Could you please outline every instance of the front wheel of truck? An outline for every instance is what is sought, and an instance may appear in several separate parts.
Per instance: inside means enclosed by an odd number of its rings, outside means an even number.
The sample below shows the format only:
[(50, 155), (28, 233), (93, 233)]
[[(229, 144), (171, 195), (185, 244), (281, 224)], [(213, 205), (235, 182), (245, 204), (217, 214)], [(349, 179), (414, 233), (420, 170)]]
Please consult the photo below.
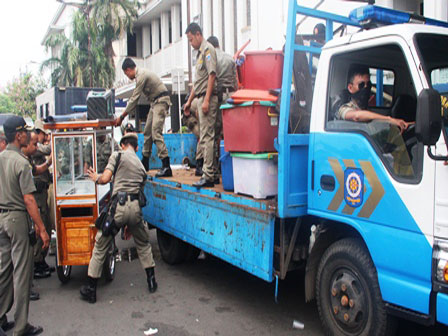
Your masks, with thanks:
[(165, 262), (171, 265), (177, 264), (181, 263), (185, 261), (187, 256), (187, 244), (181, 240), (157, 228), (157, 239), (162, 258)]
[(368, 253), (360, 240), (353, 238), (347, 238), (336, 242), (327, 249), (320, 262), (316, 279), (316, 293), (319, 315), (326, 335), (356, 336), (385, 335), (393, 331), (391, 318), (387, 314), (384, 302), (383, 302), (378, 282), (376, 269)]

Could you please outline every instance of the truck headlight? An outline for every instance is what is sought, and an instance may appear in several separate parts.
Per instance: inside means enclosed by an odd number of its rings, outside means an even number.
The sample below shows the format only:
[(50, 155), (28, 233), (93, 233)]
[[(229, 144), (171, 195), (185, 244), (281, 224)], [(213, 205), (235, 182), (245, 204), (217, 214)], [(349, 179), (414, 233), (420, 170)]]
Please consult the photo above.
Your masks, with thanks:
[(436, 277), (437, 281), (443, 283), (448, 284), (448, 242), (436, 240), (434, 244), (434, 257), (436, 264)]

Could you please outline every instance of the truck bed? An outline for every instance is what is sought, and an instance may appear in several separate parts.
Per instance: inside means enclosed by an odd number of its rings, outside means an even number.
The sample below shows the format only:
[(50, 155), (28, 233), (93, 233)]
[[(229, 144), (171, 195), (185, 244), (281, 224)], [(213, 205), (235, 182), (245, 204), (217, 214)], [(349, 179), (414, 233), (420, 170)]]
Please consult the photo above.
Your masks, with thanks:
[(148, 181), (145, 186), (145, 194), (148, 201), (147, 205), (143, 210), (144, 219), (152, 225), (194, 246), (268, 281), (273, 281), (274, 232), (276, 213), (276, 199), (256, 200), (251, 197), (224, 191), (221, 183), (212, 188), (197, 189), (191, 185), (199, 179), (194, 174), (194, 170), (175, 169), (171, 178), (158, 178), (154, 177), (156, 170), (150, 171)]
[[(195, 176), (195, 169), (173, 169), (173, 177), (168, 178), (158, 179), (157, 180), (161, 181), (165, 180), (174, 183), (179, 183), (185, 186), (189, 186), (197, 190), (197, 192), (200, 192), (200, 189), (194, 188), (192, 185), (199, 180), (200, 177)], [(220, 178), (220, 184), (215, 184), (214, 188), (205, 188), (203, 189), (211, 192), (229, 195), (241, 199), (241, 201), (245, 200), (261, 203), (265, 205), (266, 209), (276, 209), (276, 202), (275, 198), (261, 199), (254, 199), (253, 197), (239, 194), (235, 193), (232, 191), (225, 191), (222, 184)], [(154, 169), (149, 171), (148, 174), (151, 178), (155, 179), (155, 175), (158, 170)]]

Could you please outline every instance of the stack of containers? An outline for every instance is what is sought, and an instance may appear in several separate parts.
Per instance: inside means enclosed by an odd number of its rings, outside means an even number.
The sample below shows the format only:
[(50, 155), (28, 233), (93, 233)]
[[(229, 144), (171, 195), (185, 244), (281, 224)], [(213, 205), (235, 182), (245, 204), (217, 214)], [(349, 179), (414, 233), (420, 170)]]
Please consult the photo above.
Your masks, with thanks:
[[(275, 108), (276, 97), (269, 94), (269, 90), (281, 88), (283, 61), (283, 55), (282, 51), (265, 50), (267, 51), (249, 51), (245, 53), (245, 60), (243, 67), (239, 69), (240, 79), (243, 89), (236, 92), (232, 97), (235, 103), (221, 105), (223, 119), (224, 141), (224, 150), (231, 155), (233, 170), (233, 186), (236, 193), (248, 195), (258, 199), (262, 199), (277, 195), (277, 155), (273, 140), (278, 136), (278, 120), (279, 116)], [(228, 179), (230, 172), (222, 166), (222, 173), (223, 181)]]

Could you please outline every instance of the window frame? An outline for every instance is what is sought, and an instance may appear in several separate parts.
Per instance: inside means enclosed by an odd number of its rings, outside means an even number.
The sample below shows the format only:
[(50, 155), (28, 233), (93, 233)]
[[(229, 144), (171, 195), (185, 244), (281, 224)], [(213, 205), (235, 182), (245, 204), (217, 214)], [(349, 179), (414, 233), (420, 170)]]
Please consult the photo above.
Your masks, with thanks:
[[(355, 53), (358, 51), (365, 51), (366, 47), (360, 47), (362, 48), (351, 49), (347, 51), (342, 51), (331, 55), (329, 62), (329, 79), (327, 85), (327, 95), (325, 108), (324, 131), (330, 133), (353, 133), (362, 135), (372, 146), (377, 156), (394, 180), (400, 183), (414, 185), (418, 184), (422, 181), (423, 175), (423, 169), (424, 147), (421, 142), (417, 142), (416, 146), (416, 158), (417, 162), (416, 166), (417, 170), (412, 177), (406, 177), (398, 175), (382, 154), (382, 151), (376, 141), (372, 138), (370, 134), (361, 129), (345, 128), (335, 129), (328, 126), (329, 122), (334, 120), (329, 120), (331, 105), (331, 91), (332, 85), (335, 81), (335, 60), (345, 54)], [(379, 64), (369, 65), (362, 62), (358, 63), (366, 65), (370, 68), (388, 70), (394, 72), (394, 92), (391, 107), (392, 108), (396, 101), (396, 84), (399, 80), (396, 71), (387, 67), (379, 67)], [(399, 48), (404, 60), (407, 61), (406, 54), (400, 43), (389, 41), (389, 42), (378, 44), (370, 48), (376, 48), (385, 47), (389, 45), (393, 45)], [(413, 76), (408, 62), (406, 62), (406, 68), (413, 85), (416, 95), (417, 91), (415, 80)], [(374, 108), (382, 109), (380, 107), (374, 106)], [(411, 159), (412, 169), (414, 166)]]

